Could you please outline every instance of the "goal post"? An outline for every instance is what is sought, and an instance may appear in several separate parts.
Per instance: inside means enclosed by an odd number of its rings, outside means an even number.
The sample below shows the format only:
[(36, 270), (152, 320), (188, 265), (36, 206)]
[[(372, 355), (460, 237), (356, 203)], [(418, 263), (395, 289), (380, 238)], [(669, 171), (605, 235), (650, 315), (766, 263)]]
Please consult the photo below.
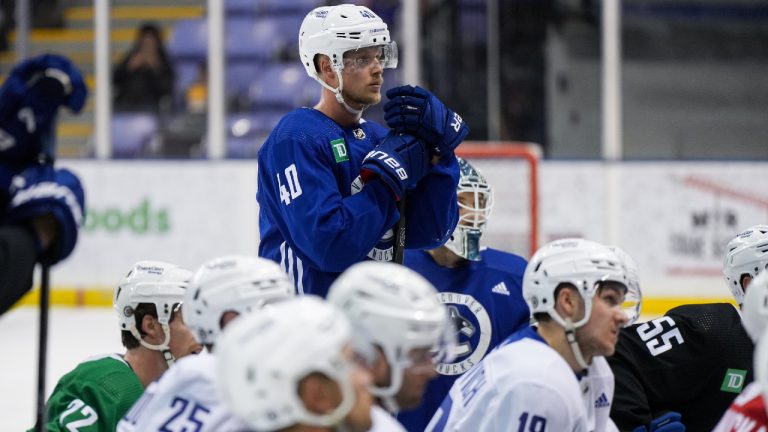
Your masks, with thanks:
[(539, 227), (538, 164), (542, 154), (540, 145), (534, 143), (511, 141), (492, 142), (478, 141), (465, 141), (456, 150), (457, 156), (465, 158), (483, 174), (494, 191), (494, 204), (487, 227), (483, 236), (483, 244), (506, 251), (513, 252), (528, 258), (534, 254), (539, 244)]

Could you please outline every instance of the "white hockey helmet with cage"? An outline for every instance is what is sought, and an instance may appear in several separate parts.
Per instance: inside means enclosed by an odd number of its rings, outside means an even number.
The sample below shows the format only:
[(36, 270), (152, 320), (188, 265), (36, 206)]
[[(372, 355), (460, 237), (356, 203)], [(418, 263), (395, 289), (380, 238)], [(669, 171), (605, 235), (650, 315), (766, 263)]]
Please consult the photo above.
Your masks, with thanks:
[(768, 272), (762, 272), (752, 280), (744, 296), (742, 308), (742, 320), (744, 328), (755, 344), (768, 326)]
[[(382, 68), (396, 68), (398, 61), (397, 44), (392, 40), (386, 23), (367, 7), (348, 4), (318, 7), (307, 14), (303, 21), (299, 31), (299, 49), (300, 59), (308, 75), (335, 94), (337, 101), (349, 109), (342, 97), (343, 81), (341, 72), (344, 68), (344, 53), (368, 47), (381, 46), (382, 54), (379, 59)], [(327, 55), (339, 80), (339, 88), (334, 88), (324, 82), (316, 68), (314, 59), (316, 55)]]
[(295, 291), (287, 276), (275, 262), (263, 258), (240, 255), (231, 255), (216, 258), (205, 263), (197, 270), (185, 295), (183, 314), (185, 323), (201, 344), (214, 345), (221, 331), (221, 319), (224, 313), (231, 311), (242, 315), (260, 308), (266, 304), (287, 299), (295, 295)]
[[(121, 330), (130, 332), (139, 342), (143, 346), (149, 349), (161, 351), (170, 367), (174, 360), (170, 352), (169, 345), (171, 335), (169, 325), (172, 315), (183, 301), (185, 291), (192, 277), (192, 272), (176, 265), (158, 261), (140, 261), (133, 265), (127, 274), (118, 284), (114, 293), (113, 306), (118, 315), (118, 323)], [(138, 306), (145, 303), (154, 305), (157, 313), (157, 319), (164, 333), (164, 341), (158, 345), (148, 343), (142, 338), (138, 328), (142, 324), (135, 321), (135, 311)]]
[(354, 265), (344, 272), (330, 287), (327, 299), (346, 313), (359, 335), (370, 343), (380, 347), (390, 367), (390, 385), (383, 388), (374, 386), (370, 391), (382, 399), (391, 412), (398, 408), (394, 398), (402, 386), (404, 370), (412, 366), (411, 349), (426, 348), (432, 352), (434, 363), (451, 361), (456, 343), (456, 336), (446, 308), (437, 298), (438, 292), (431, 283), (414, 271), (401, 265), (387, 262), (365, 261)]
[[(278, 430), (297, 424), (328, 427), (341, 423), (354, 405), (355, 396), (351, 375), (353, 364), (342, 352), (351, 343), (351, 326), (344, 314), (333, 306), (315, 296), (300, 296), (262, 309), (259, 313), (246, 315), (225, 328), (217, 344), (218, 376), (223, 398), (232, 411), (257, 430)], [(343, 400), (331, 413), (315, 414), (307, 410), (298, 393), (299, 385), (303, 378), (317, 371), (339, 384)]]
[(768, 267), (768, 225), (755, 225), (736, 235), (727, 245), (724, 257), (723, 270), (726, 282), (737, 303), (743, 305), (745, 288), (740, 284), (743, 276), (747, 275), (754, 278)]
[(461, 158), (457, 158), (460, 172), (460, 177), (457, 189), (457, 194), (459, 199), (460, 215), (458, 223), (451, 237), (444, 246), (459, 256), (471, 261), (481, 261), (480, 239), (493, 207), (493, 191), (483, 175), (467, 161)]

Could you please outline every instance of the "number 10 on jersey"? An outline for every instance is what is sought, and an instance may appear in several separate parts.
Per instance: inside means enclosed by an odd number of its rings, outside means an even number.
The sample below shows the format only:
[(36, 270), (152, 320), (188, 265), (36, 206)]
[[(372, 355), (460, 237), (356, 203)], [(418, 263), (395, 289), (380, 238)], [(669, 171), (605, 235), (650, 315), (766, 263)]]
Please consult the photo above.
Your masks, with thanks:
[(276, 174), (277, 181), (279, 189), (280, 199), (285, 205), (289, 205), (291, 202), (302, 194), (302, 190), (299, 181), (295, 164), (290, 164), (284, 171), (286, 179), (287, 187), (282, 184), (280, 173)]

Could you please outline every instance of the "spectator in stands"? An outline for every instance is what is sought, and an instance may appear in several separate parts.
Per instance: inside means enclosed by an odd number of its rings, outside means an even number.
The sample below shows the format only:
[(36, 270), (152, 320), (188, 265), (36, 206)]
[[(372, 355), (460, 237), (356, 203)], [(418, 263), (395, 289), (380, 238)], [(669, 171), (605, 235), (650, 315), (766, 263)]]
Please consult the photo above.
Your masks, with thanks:
[(115, 69), (113, 79), (115, 95), (114, 105), (116, 111), (153, 111), (158, 112), (165, 107), (170, 105), (170, 99), (172, 95), (175, 74), (165, 50), (159, 28), (153, 23), (144, 23), (140, 28), (133, 46), (125, 57)]
[(185, 97), (186, 101), (186, 109), (188, 113), (197, 114), (204, 114), (207, 110), (207, 84), (208, 80), (207, 65), (204, 61), (199, 64), (198, 74), (194, 83), (187, 88)]

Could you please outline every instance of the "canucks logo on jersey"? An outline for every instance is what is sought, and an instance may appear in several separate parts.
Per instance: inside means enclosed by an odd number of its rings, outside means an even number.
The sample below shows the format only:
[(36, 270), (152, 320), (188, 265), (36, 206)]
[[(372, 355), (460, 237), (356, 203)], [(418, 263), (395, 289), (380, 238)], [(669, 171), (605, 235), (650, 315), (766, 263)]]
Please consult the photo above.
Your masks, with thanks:
[(451, 292), (443, 292), (438, 294), (439, 300), (449, 308), (450, 317), (457, 331), (458, 346), (454, 363), (441, 363), (436, 366), (437, 371), (443, 375), (460, 375), (467, 371), (480, 361), (488, 351), (491, 342), (492, 328), (489, 315), (484, 306), (471, 295)]

